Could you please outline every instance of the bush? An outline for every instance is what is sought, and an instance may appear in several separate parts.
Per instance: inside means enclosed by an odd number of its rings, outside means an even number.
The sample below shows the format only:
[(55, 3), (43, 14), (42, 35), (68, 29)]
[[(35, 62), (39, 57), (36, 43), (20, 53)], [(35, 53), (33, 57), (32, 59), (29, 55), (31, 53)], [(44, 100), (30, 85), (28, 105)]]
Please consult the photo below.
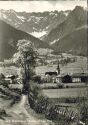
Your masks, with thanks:
[(37, 75), (33, 77), (34, 82), (38, 82), (36, 83), (41, 84), (42, 83), (41, 76)]
[(46, 115), (45, 113), (46, 118), (50, 119), (51, 120), (57, 120), (58, 118), (58, 110), (59, 110), (58, 106), (54, 105), (48, 105)]
[(30, 93), (34, 94), (33, 95), (33, 98), (36, 99), (37, 99), (37, 98), (41, 93), (41, 89), (37, 83), (33, 83), (31, 80), (30, 85)]
[(81, 119), (81, 120), (85, 122), (88, 121), (88, 106), (82, 106), (80, 111)]
[(44, 97), (42, 95), (38, 97), (36, 102), (35, 103), (35, 107), (34, 108), (37, 113), (45, 113), (48, 105), (49, 103), (49, 102), (48, 98)]
[(33, 83), (31, 80), (30, 82), (30, 88), (28, 96), (31, 109), (32, 108), (34, 108), (36, 101), (41, 92), (41, 90), (39, 86), (37, 85), (39, 84)]
[(80, 120), (86, 124), (84, 125), (88, 125), (88, 93), (85, 98), (84, 96), (81, 100), (81, 102), (80, 100), (78, 104), (78, 108), (80, 115), (79, 113), (80, 117)]
[(32, 93), (31, 92), (28, 96), (29, 100), (28, 100), (31, 108), (33, 109), (35, 105), (35, 100)]
[(6, 111), (4, 109), (0, 109), (0, 116), (3, 115), (1, 116), (6, 116)]
[[(56, 105), (50, 100), (46, 97), (39, 93), (41, 93), (39, 86), (37, 86), (39, 85), (35, 83), (31, 83), (30, 88), (29, 99), (30, 107), (34, 109), (37, 113), (41, 113), (44, 114), (47, 119), (59, 122), (60, 123), (64, 122), (63, 123), (62, 125), (64, 125), (65, 121), (69, 123), (69, 122), (73, 122), (74, 119), (72, 119), (72, 114), (75, 112), (70, 111), (70, 113), (68, 109), (64, 109), (64, 108), (58, 105)], [(67, 102), (70, 100), (66, 100)]]

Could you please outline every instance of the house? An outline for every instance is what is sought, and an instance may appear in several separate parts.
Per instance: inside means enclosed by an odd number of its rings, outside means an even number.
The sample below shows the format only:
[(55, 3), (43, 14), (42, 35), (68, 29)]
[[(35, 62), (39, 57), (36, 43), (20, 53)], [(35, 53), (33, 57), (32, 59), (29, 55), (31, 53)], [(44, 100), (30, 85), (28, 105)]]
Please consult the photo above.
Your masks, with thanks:
[(56, 79), (56, 83), (62, 83), (62, 78), (63, 76), (61, 74), (57, 76)]
[(72, 82), (88, 82), (88, 73), (75, 73), (73, 74), (72, 75)]
[(59, 83), (71, 83), (72, 81), (72, 77), (70, 75), (66, 74), (61, 74), (56, 77), (56, 82)]
[(56, 77), (56, 82), (58, 83), (62, 83), (60, 82), (65, 83), (79, 83), (84, 82), (84, 83), (88, 82), (88, 73), (75, 73), (71, 75), (67, 74), (61, 74)]
[(55, 83), (56, 81), (57, 72), (45, 72), (46, 80), (47, 82), (51, 82)]
[(72, 76), (67, 74), (68, 75), (63, 76), (62, 78), (62, 82), (65, 83), (72, 83)]
[(49, 76), (55, 75), (56, 77), (57, 73), (58, 72), (45, 72), (45, 75), (51, 75)]
[(13, 75), (7, 75), (5, 79), (7, 81), (10, 83), (16, 83), (17, 82), (16, 78), (17, 80), (17, 76)]

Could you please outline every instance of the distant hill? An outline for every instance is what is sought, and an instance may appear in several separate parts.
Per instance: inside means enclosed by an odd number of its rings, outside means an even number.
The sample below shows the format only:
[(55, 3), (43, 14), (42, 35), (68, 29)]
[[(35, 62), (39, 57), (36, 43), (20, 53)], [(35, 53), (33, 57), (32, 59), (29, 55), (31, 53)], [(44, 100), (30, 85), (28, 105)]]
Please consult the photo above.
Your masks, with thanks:
[(0, 60), (11, 58), (13, 54), (17, 51), (17, 46), (16, 48), (17, 42), (18, 40), (23, 39), (27, 39), (34, 43), (35, 47), (38, 48), (47, 48), (48, 46), (48, 44), (46, 44), (42, 41), (37, 38), (33, 37), (33, 36), (22, 31), (16, 29), (4, 22), (5, 21), (0, 20)]

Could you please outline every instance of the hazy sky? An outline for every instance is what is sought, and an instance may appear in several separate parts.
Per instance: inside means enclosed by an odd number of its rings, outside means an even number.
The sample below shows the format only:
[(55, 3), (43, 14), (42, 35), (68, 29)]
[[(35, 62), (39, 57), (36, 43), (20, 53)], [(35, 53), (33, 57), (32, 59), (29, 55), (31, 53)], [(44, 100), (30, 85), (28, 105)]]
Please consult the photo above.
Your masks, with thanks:
[(63, 10), (67, 10), (72, 9), (77, 5), (84, 6), (82, 7), (87, 7), (87, 0), (76, 0), (70, 1), (72, 0), (65, 1), (61, 1), (57, 0), (59, 1), (0, 1), (0, 9), (6, 9), (4, 10), (13, 9), (16, 11), (20, 11), (35, 12), (39, 12), (48, 11), (59, 10), (57, 11)]

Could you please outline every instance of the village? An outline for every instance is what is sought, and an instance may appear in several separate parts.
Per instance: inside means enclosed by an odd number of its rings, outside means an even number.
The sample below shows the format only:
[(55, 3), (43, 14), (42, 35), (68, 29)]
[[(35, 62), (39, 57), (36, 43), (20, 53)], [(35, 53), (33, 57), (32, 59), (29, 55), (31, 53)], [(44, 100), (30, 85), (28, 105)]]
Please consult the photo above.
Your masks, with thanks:
[[(86, 63), (87, 59), (86, 57), (76, 56), (70, 54), (62, 53), (64, 54), (56, 55), (49, 54), (47, 57), (43, 55), (43, 56), (40, 55), (37, 59), (35, 68), (34, 69), (35, 74), (33, 76), (31, 81), (30, 82), (30, 86), (32, 81), (32, 85), (33, 84), (31, 89), (32, 89), (28, 98), (29, 98), (30, 107), (34, 109), (35, 111), (36, 112), (40, 114), (41, 113), (45, 114), (45, 117), (51, 120), (55, 119), (54, 118), (54, 115), (56, 115), (55, 121), (56, 120), (58, 120), (58, 117), (63, 117), (60, 115), (63, 115), (67, 118), (73, 122), (77, 122), (78, 116), (78, 112), (77, 105), (80, 105), (80, 102), (81, 104), (84, 98), (86, 102), (87, 89), (88, 87), (88, 76), (87, 67)], [(24, 90), (23, 89), (23, 82), (22, 84), (19, 75), (19, 68), (14, 65), (15, 64), (11, 62), (14, 60), (4, 60), (6, 61), (0, 63), (1, 68), (0, 73), (1, 71), (0, 78), (0, 85), (1, 93), (4, 93), (4, 96), (1, 95), (1, 97), (7, 98), (7, 94), (9, 99), (11, 97), (12, 102), (11, 103), (11, 104), (18, 103), (19, 105), (19, 102), (22, 97), (23, 90), (26, 94), (26, 90)], [(50, 111), (51, 107), (52, 109), (52, 103), (54, 107), (53, 112)], [(38, 98), (39, 95), (36, 94), (41, 93), (42, 93), (39, 99)], [(37, 98), (38, 103), (37, 105), (36, 99)], [(82, 125), (84, 124), (83, 122)], [(53, 59), (52, 57), (53, 55)], [(80, 66), (79, 64), (80, 62)]]
[(87, 23), (87, 12), (88, 14), (87, 1), (83, 0), (74, 1), (76, 0), (48, 1), (42, 1), (40, 0), (36, 1), (32, 0), (22, 2), (20, 1), (6, 2), (0, 2), (0, 57), (0, 125), (62, 125), (88, 125), (88, 59), (87, 36), (87, 32), (88, 28)]
[[(54, 55), (50, 53), (50, 54), (47, 55), (47, 58), (45, 55), (39, 56), (36, 62), (36, 66), (34, 71), (35, 73), (34, 77), (33, 75), (33, 80), (38, 83), (41, 87), (43, 90), (43, 88), (47, 88), (51, 89), (54, 88), (60, 90), (58, 89), (65, 88), (76, 88), (80, 89), (81, 88), (85, 88), (87, 86), (88, 78), (87, 66), (86, 63), (87, 59), (84, 57), (79, 57), (69, 54), (64, 53), (59, 55)], [(16, 85), (20, 87), (21, 86), (19, 80), (20, 82), (19, 74), (16, 74), (19, 72), (15, 65), (15, 68), (14, 66), (14, 62), (13, 64), (11, 60), (7, 60), (0, 64), (2, 68), (3, 72), (2, 74), (2, 71), (0, 77), (4, 80), (5, 80), (11, 84), (14, 84), (11, 86), (16, 86)], [(10, 70), (10, 68), (11, 66), (14, 70)], [(80, 62), (80, 66), (78, 66), (79, 64)], [(7, 73), (6, 71), (5, 69), (7, 69)], [(57, 90), (56, 93), (57, 95)], [(9, 66), (10, 64), (10, 67)]]

